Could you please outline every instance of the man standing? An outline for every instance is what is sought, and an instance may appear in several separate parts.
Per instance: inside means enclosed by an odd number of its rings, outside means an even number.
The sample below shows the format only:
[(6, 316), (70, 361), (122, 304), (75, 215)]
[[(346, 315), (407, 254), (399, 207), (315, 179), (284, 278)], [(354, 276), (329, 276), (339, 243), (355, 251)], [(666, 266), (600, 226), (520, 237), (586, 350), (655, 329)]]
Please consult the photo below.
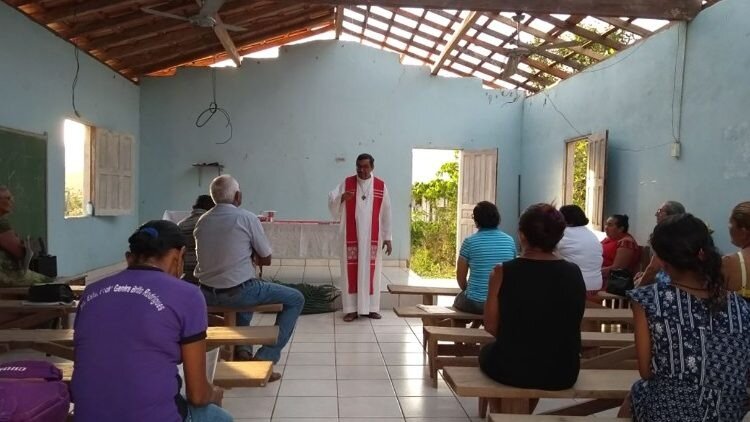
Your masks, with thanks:
[[(253, 264), (271, 265), (271, 246), (257, 216), (241, 208), (242, 198), (239, 183), (229, 175), (223, 175), (214, 179), (210, 186), (210, 194), (216, 205), (199, 219), (194, 232), (196, 244), (197, 265), (194, 274), (200, 281), (200, 287), (209, 306), (239, 307), (275, 303), (283, 303), (283, 310), (277, 315), (276, 324), (279, 328), (279, 336), (275, 345), (261, 347), (253, 357), (251, 347), (237, 346), (237, 360), (264, 360), (278, 362), (281, 351), (289, 340), (304, 305), (304, 297), (298, 290), (277, 284), (263, 281), (257, 278)], [(251, 320), (252, 313), (237, 313), (237, 326), (248, 326)], [(274, 372), (271, 381), (279, 379), (280, 375)]]
[(329, 208), (333, 218), (340, 219), (343, 242), (341, 260), (342, 298), (344, 315), (344, 321), (349, 322), (361, 315), (380, 320), (380, 285), (382, 261), (382, 248), (388, 256), (392, 253), (391, 216), (390, 200), (387, 188), (382, 180), (373, 176), (374, 158), (368, 154), (360, 154), (356, 161), (356, 175), (348, 177), (335, 189), (329, 193)]
[(198, 279), (195, 278), (194, 271), (197, 263), (195, 241), (193, 233), (198, 220), (203, 214), (213, 208), (215, 204), (210, 195), (200, 195), (193, 206), (191, 214), (177, 224), (186, 240), (186, 246), (183, 259), (184, 267), (182, 279), (194, 284), (198, 284)]

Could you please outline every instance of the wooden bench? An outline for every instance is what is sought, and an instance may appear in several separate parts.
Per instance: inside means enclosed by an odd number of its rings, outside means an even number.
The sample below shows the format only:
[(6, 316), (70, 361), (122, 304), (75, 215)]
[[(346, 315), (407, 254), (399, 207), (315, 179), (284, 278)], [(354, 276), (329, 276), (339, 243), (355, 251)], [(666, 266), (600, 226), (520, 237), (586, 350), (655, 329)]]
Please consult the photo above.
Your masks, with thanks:
[[(0, 287), (0, 299), (25, 299), (28, 295), (29, 287), (24, 285), (23, 287)], [(69, 284), (75, 298), (79, 298), (83, 292), (86, 286), (82, 284), (72, 284), (68, 282), (55, 280), (55, 283), (65, 284)], [(85, 283), (85, 275), (83, 280)]]
[(588, 421), (593, 422), (630, 422), (632, 418), (597, 417), (592, 421), (592, 417), (570, 416), (542, 415), (520, 415), (498, 414), (489, 414), (489, 422), (584, 422)]
[(10, 318), (0, 319), (0, 329), (21, 328), (32, 328), (49, 321), (61, 318), (63, 328), (67, 328), (67, 316), (76, 311), (77, 303), (65, 304), (39, 304), (33, 305), (25, 304), (23, 300), (18, 300), (2, 299), (0, 302), (0, 318), (6, 316)]
[[(41, 352), (71, 360), (74, 360), (72, 346), (74, 333), (72, 329), (57, 330), (53, 329), (46, 329), (26, 330), (13, 329), (9, 330), (0, 330), (0, 344), (7, 344), (14, 348), (30, 348)], [(278, 337), (278, 326), (229, 327), (208, 327), (206, 341), (209, 348), (227, 345), (275, 345)]]
[[(431, 313), (419, 308), (416, 306), (404, 306), (402, 307), (394, 307), (394, 312), (397, 316), (402, 317), (420, 318), (424, 319), (433, 320), (447, 319), (454, 320), (483, 320), (483, 314), (473, 314), (461, 311), (451, 307), (447, 307), (448, 312)], [(633, 315), (631, 309), (586, 308), (582, 319), (594, 321), (620, 323), (632, 323)]]
[(486, 413), (485, 403), (489, 403), (491, 412), (518, 414), (530, 414), (532, 409), (531, 400), (543, 398), (566, 398), (595, 399), (588, 402), (578, 404), (571, 407), (554, 411), (561, 414), (582, 416), (600, 412), (620, 405), (629, 392), (634, 382), (641, 378), (637, 370), (581, 370), (575, 385), (570, 389), (555, 391), (519, 388), (500, 384), (483, 374), (478, 367), (454, 367), (450, 366), (443, 369), (443, 377), (456, 394), (463, 397), (480, 397), (480, 416), (484, 417)]
[[(495, 337), (483, 329), (456, 327), (426, 326), (424, 330), (426, 336), (424, 340), (427, 345), (428, 365), (433, 386), (437, 387), (437, 371), (447, 366), (477, 366), (479, 346), (495, 341)], [(634, 335), (630, 333), (615, 333), (581, 332), (582, 347), (598, 347), (625, 348), (634, 344)], [(635, 369), (634, 363), (627, 360), (636, 356), (626, 353), (616, 354), (612, 352), (584, 360), (582, 366), (594, 369)], [(439, 344), (440, 341), (458, 343), (453, 345), (447, 344)]]
[(422, 303), (428, 305), (435, 305), (437, 296), (457, 296), (461, 291), (461, 289), (457, 287), (438, 287), (422, 286), (406, 285), (390, 284), (386, 287), (391, 294), (408, 295), (422, 295)]
[[(273, 367), (273, 363), (269, 361), (226, 362), (221, 361), (217, 363), (213, 384), (225, 388), (252, 387), (262, 387), (266, 385), (271, 375)], [(70, 363), (54, 363), (63, 373), (63, 381), (69, 382), (73, 373), (74, 365), (71, 361)]]

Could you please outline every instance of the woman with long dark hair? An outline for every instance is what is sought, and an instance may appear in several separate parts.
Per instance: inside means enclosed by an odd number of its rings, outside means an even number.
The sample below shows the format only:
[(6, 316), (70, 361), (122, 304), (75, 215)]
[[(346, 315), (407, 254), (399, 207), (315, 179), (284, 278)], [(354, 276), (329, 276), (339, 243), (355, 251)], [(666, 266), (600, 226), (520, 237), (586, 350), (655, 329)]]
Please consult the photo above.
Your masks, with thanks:
[(736, 294), (728, 292), (721, 271), (722, 259), (714, 244), (707, 227), (701, 220), (689, 214), (684, 214), (666, 218), (657, 225), (651, 237), (651, 247), (671, 279), (671, 284), (656, 283), (630, 291), (628, 295), (632, 301), (638, 366), (642, 379), (634, 384), (631, 391), (632, 412), (635, 419), (642, 422), (677, 421), (740, 421), (746, 413), (747, 391), (747, 379), (750, 372), (750, 306)]

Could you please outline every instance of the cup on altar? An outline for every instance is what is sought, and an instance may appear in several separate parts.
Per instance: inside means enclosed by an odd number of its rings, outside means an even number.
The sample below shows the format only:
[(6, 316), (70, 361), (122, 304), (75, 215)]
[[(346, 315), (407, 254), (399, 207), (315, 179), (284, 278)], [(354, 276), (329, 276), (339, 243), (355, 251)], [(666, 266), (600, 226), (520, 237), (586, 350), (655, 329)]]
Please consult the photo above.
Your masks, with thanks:
[(266, 210), (268, 211), (264, 211), (264, 213), (266, 216), (268, 222), (273, 222), (276, 211), (272, 210)]

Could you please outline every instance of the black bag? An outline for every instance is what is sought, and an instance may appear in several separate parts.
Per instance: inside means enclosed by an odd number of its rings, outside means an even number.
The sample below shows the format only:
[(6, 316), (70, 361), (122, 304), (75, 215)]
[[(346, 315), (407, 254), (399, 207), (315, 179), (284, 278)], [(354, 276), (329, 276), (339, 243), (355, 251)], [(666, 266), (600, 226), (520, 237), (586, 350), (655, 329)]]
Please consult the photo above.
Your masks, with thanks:
[(622, 268), (611, 270), (607, 282), (606, 291), (609, 293), (620, 296), (625, 296), (626, 291), (634, 289), (634, 275), (629, 270)]
[(69, 285), (65, 284), (52, 283), (50, 284), (38, 284), (30, 286), (27, 300), (30, 302), (44, 303), (51, 302), (57, 302), (72, 303), (74, 299), (73, 292)]

